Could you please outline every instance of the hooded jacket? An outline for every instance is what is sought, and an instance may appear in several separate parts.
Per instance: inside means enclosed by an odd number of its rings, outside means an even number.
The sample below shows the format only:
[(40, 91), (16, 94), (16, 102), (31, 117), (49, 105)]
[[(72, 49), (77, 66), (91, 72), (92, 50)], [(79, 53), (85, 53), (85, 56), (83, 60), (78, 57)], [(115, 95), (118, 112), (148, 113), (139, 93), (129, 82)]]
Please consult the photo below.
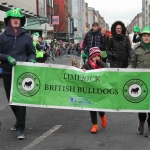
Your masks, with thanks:
[[(120, 21), (116, 21), (112, 26), (111, 28), (112, 38), (109, 39), (108, 44), (107, 51), (108, 57), (110, 61), (110, 67), (113, 68), (127, 68), (129, 61), (131, 58), (132, 51), (131, 48), (129, 39), (125, 36), (126, 30), (125, 25)], [(118, 35), (116, 32), (116, 27), (117, 25), (121, 25), (122, 29), (122, 33)]]
[(0, 56), (1, 66), (4, 74), (11, 74), (12, 70), (12, 66), (8, 63), (8, 56), (14, 57), (13, 58), (17, 61), (23, 62), (27, 62), (31, 60), (35, 60), (35, 50), (33, 45), (31, 36), (27, 33), (26, 32), (25, 30), (21, 28), (20, 34), (16, 37), (15, 38), (7, 28), (0, 36)]

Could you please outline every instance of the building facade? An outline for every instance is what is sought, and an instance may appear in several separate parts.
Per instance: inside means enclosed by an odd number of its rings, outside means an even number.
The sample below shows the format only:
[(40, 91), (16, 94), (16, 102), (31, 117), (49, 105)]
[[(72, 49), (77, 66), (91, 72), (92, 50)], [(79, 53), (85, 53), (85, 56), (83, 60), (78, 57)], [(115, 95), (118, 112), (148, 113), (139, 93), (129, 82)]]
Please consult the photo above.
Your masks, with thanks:
[(72, 34), (70, 34), (70, 38), (71, 36), (72, 40), (73, 38), (75, 43), (79, 43), (81, 41), (85, 34), (85, 26), (86, 28), (85, 23), (86, 22), (85, 19), (86, 21), (85, 14), (86, 10), (85, 5), (85, 1), (83, 0), (69, 0), (68, 3), (69, 7), (68, 12), (69, 10), (69, 18), (74, 20), (74, 33)]
[(90, 26), (91, 29), (92, 27), (92, 23), (94, 22), (98, 22), (101, 29), (101, 27), (106, 27), (106, 23), (104, 19), (105, 18), (101, 16), (99, 12), (100, 11), (97, 11), (93, 8), (92, 7), (88, 7), (88, 22)]
[(143, 28), (142, 19), (142, 13), (138, 13), (140, 14), (137, 14), (131, 22), (127, 27), (127, 31), (128, 29), (129, 33), (132, 33), (134, 29), (134, 26), (138, 26), (142, 29)]
[(89, 29), (88, 18), (88, 3), (85, 3), (85, 12), (83, 13), (85, 13), (84, 17), (85, 15), (84, 19), (85, 17), (85, 33), (87, 33), (88, 32), (90, 28)]
[(142, 23), (143, 27), (146, 26), (150, 26), (150, 0), (142, 0)]
[(54, 25), (54, 38), (65, 41), (67, 41), (69, 37), (68, 34), (68, 0), (54, 0), (54, 16), (59, 16), (59, 23), (58, 25)]
[[(53, 29), (51, 26), (51, 20), (53, 13), (53, 0), (28, 0), (24, 1), (18, 0), (0, 0), (0, 14), (1, 12), (0, 19), (0, 29), (4, 30), (6, 28), (4, 22), (4, 18), (6, 11), (10, 10), (11, 9), (16, 8), (18, 7), (22, 9), (22, 13), (26, 16), (27, 19), (26, 24), (24, 28), (30, 33), (37, 31), (43, 36), (51, 35), (50, 30), (54, 30)], [(42, 17), (42, 21), (41, 23), (41, 19)]]

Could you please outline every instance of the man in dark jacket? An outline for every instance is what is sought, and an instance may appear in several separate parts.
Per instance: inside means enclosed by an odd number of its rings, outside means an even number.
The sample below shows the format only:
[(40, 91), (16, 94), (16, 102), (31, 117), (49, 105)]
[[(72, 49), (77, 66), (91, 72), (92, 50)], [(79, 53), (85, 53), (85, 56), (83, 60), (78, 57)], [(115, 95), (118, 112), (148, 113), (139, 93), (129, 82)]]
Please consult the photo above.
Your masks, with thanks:
[(84, 49), (87, 48), (85, 54), (86, 52), (86, 54), (88, 57), (89, 59), (89, 52), (90, 48), (95, 47), (97, 47), (101, 50), (103, 46), (103, 40), (101, 32), (99, 29), (99, 24), (96, 22), (95, 21), (92, 25), (92, 29), (87, 33), (84, 39), (83, 46), (82, 45), (82, 50), (86, 50)]
[(116, 21), (116, 23), (115, 21), (111, 28), (112, 38), (109, 39), (108, 44), (107, 50), (108, 58), (110, 61), (110, 67), (113, 68), (127, 68), (130, 60), (131, 58), (132, 50), (131, 48), (129, 39), (125, 36), (126, 30), (124, 23), (120, 21)]
[[(7, 28), (0, 36), (0, 58), (2, 70), (3, 70), (2, 75), (5, 90), (8, 101), (9, 101), (10, 97), (11, 84), (12, 72), (12, 66), (15, 66), (17, 61), (24, 62), (35, 62), (35, 50), (33, 46), (32, 40), (30, 35), (26, 33), (26, 31), (20, 27), (24, 26), (26, 20), (25, 16), (21, 14), (21, 9), (17, 8), (16, 9), (10, 10), (6, 13), (4, 20), (7, 27)], [(26, 107), (22, 106), (10, 106), (13, 111), (16, 118), (16, 122), (11, 128), (11, 130), (16, 130), (17, 132), (17, 138), (19, 139), (23, 139), (25, 138), (24, 133), (26, 112)]]

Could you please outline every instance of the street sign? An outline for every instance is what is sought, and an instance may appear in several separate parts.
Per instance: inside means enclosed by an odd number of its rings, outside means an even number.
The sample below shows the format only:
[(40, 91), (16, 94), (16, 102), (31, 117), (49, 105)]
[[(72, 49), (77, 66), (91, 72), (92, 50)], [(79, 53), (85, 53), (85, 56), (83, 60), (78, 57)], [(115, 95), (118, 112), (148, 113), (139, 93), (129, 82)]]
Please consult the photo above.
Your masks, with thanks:
[(74, 33), (74, 19), (72, 17), (70, 20), (70, 35), (72, 35), (73, 37)]
[(59, 24), (59, 16), (52, 16), (52, 24), (57, 25)]

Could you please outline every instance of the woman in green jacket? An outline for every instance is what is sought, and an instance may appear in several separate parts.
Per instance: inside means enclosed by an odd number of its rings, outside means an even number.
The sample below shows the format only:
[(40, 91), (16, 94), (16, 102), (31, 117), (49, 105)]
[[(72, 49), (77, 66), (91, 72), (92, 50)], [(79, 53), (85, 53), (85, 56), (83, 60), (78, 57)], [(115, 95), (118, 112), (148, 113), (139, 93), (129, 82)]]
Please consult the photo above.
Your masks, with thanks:
[[(128, 67), (129, 68), (145, 68), (149, 69), (150, 67), (150, 26), (147, 26), (143, 28), (139, 35), (140, 35), (140, 40), (141, 42), (139, 46), (135, 49), (133, 54), (132, 57), (131, 61)], [(146, 113), (138, 113), (139, 120), (138, 129), (137, 127), (137, 132), (142, 135), (144, 134), (146, 138), (147, 137), (150, 137), (150, 113), (148, 113), (148, 119)], [(147, 118), (148, 128), (148, 130), (144, 133), (144, 123), (145, 125), (146, 118)]]

